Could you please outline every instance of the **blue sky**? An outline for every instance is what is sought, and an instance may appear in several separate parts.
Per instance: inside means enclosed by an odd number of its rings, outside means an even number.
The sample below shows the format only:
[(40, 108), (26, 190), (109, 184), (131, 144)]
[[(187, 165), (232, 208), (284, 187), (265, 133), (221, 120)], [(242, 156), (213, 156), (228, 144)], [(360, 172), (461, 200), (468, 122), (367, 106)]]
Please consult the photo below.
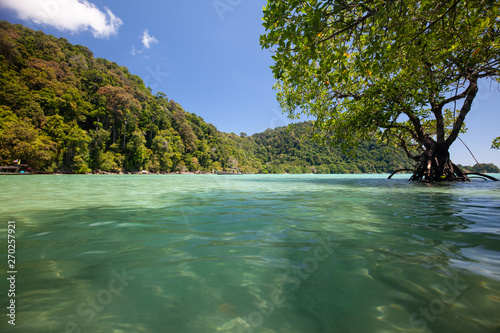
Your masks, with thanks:
[[(264, 31), (261, 19), (266, 0), (189, 0), (181, 1), (165, 0), (161, 1), (143, 0), (0, 0), (0, 18), (13, 23), (20, 23), (33, 29), (68, 39), (71, 43), (85, 45), (98, 57), (106, 58), (128, 68), (132, 74), (139, 75), (154, 92), (162, 91), (170, 98), (181, 104), (185, 110), (199, 115), (222, 131), (251, 134), (291, 122), (281, 113), (272, 87), (275, 81), (269, 68), (272, 64), (271, 53), (260, 48), (259, 37)], [(461, 136), (480, 162), (487, 163), (492, 162), (500, 166), (500, 151), (490, 149), (491, 141), (500, 134), (500, 89), (495, 81), (491, 86), (489, 81), (481, 84), (479, 93), (469, 117), (466, 121), (468, 133)], [(471, 165), (476, 163), (461, 142), (457, 141), (451, 149), (452, 159), (457, 163)]]

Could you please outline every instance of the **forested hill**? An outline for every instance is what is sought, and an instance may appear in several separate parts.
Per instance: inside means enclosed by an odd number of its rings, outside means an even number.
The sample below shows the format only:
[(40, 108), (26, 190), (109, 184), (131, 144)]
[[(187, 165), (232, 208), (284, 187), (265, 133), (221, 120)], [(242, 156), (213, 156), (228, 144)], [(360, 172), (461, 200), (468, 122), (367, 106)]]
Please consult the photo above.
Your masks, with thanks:
[(391, 172), (397, 169), (412, 168), (414, 162), (407, 158), (405, 153), (394, 148), (382, 147), (374, 143), (364, 143), (357, 147), (354, 154), (345, 154), (337, 147), (323, 145), (314, 140), (308, 139), (313, 128), (312, 122), (302, 122), (294, 125), (290, 128), (286, 127), (277, 128), (273, 130), (269, 129), (261, 133), (251, 136), (257, 145), (256, 155), (263, 165), (263, 172), (276, 173), (367, 173), (376, 173)]
[(3, 21), (0, 25), (0, 160), (0, 165), (6, 165), (19, 158), (33, 168), (50, 172), (58, 170), (82, 173), (94, 170), (115, 171), (121, 170), (180, 171), (210, 170), (230, 167), (229, 163), (236, 160), (248, 171), (258, 171), (260, 164), (252, 154), (241, 147), (230, 137), (194, 114), (187, 112), (179, 105), (162, 93), (152, 94), (141, 78), (130, 73), (127, 68), (101, 58), (96, 59), (87, 47), (71, 44), (63, 38), (58, 38)]
[(38, 170), (48, 172), (62, 172), (85, 173), (98, 170), (110, 172), (147, 170), (151, 172), (208, 171), (239, 167), (243, 172), (312, 172), (333, 173), (356, 172), (387, 172), (396, 168), (409, 166), (411, 162), (400, 153), (393, 150), (387, 155), (386, 149), (372, 144), (361, 146), (354, 158), (342, 154), (338, 149), (322, 146), (310, 140), (298, 139), (310, 123), (301, 124), (291, 131), (281, 128), (249, 136), (222, 133), (199, 117), (186, 111), (163, 93), (152, 94), (141, 78), (130, 73), (127, 68), (101, 58), (95, 58), (87, 47), (70, 44), (65, 38), (58, 38), (0, 20), (0, 165), (11, 165), (16, 158)]

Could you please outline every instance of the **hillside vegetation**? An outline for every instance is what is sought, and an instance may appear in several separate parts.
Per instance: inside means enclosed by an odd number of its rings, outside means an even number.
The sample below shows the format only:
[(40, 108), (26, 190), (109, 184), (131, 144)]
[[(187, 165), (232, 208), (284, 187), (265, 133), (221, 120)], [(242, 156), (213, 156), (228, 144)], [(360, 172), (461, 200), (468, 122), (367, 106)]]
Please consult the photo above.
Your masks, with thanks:
[(162, 93), (152, 94), (141, 78), (130, 73), (127, 68), (101, 58), (96, 59), (87, 47), (72, 45), (66, 40), (30, 30), (22, 26), (0, 22), (0, 86), (0, 104), (1, 120), (0, 151), (1, 165), (18, 158), (36, 169), (47, 171), (63, 170), (79, 173), (89, 172), (93, 170), (116, 171), (122, 170), (179, 171), (209, 170), (230, 167), (229, 161), (237, 160), (246, 171), (257, 171), (261, 165), (252, 154), (239, 147), (234, 140), (194, 114), (187, 112), (178, 104)]
[(388, 147), (382, 147), (374, 143), (363, 143), (352, 152), (344, 153), (339, 147), (324, 145), (315, 140), (310, 140), (313, 130), (313, 122), (304, 122), (293, 125), (291, 128), (283, 127), (272, 129), (251, 136), (259, 148), (254, 152), (263, 165), (262, 172), (277, 173), (330, 173), (334, 174), (351, 173), (374, 173), (391, 172), (398, 169), (413, 167), (413, 161), (409, 160), (404, 152)]
[(484, 173), (500, 173), (500, 169), (496, 165), (491, 163), (486, 163), (488, 164), (484, 164), (478, 165), (480, 164), (476, 164), (473, 166), (466, 166), (458, 165), (467, 172)]
[(99, 171), (113, 172), (146, 170), (153, 172), (211, 171), (238, 167), (243, 172), (284, 173), (355, 173), (388, 172), (398, 168), (412, 167), (412, 162), (399, 152), (370, 143), (362, 145), (353, 156), (342, 153), (337, 147), (326, 147), (305, 137), (311, 123), (301, 123), (291, 129), (279, 128), (250, 136), (223, 133), (197, 115), (186, 111), (177, 103), (160, 92), (153, 94), (140, 77), (130, 73), (127, 68), (101, 58), (95, 58), (87, 47), (70, 44), (65, 38), (59, 38), (0, 20), (0, 165), (10, 165), (16, 158), (38, 171), (84, 173)]

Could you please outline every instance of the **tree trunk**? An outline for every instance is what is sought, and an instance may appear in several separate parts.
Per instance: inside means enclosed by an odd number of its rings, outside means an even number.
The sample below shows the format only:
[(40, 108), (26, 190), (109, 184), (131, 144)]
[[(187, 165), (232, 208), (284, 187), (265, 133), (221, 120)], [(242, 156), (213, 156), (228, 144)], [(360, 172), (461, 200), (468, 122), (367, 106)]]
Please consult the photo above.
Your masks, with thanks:
[(466, 174), (450, 160), (448, 148), (445, 144), (433, 144), (422, 154), (413, 174), (410, 180), (417, 181), (425, 181), (429, 182), (442, 181), (470, 181)]

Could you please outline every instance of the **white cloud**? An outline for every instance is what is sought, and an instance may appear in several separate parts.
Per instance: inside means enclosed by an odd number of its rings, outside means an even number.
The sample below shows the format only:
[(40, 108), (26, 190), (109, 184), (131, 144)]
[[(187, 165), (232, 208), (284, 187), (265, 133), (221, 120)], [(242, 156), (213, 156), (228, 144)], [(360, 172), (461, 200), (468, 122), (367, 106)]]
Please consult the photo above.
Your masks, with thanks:
[(132, 49), (130, 53), (135, 56), (135, 55), (140, 54), (144, 53), (143, 52), (142, 50), (137, 50), (135, 47), (135, 45), (132, 45)]
[(86, 0), (0, 0), (0, 6), (6, 8), (13, 10), (20, 19), (33, 22), (33, 23), (51, 26), (61, 31), (79, 32), (82, 31), (91, 31), (95, 38), (107, 38), (118, 33), (118, 29), (123, 23), (121, 19), (116, 16), (106, 7), (104, 12)]
[(149, 35), (147, 28), (146, 30), (144, 30), (142, 37), (142, 42), (145, 48), (149, 49), (151, 45), (151, 44), (158, 43), (158, 40), (154, 37)]

